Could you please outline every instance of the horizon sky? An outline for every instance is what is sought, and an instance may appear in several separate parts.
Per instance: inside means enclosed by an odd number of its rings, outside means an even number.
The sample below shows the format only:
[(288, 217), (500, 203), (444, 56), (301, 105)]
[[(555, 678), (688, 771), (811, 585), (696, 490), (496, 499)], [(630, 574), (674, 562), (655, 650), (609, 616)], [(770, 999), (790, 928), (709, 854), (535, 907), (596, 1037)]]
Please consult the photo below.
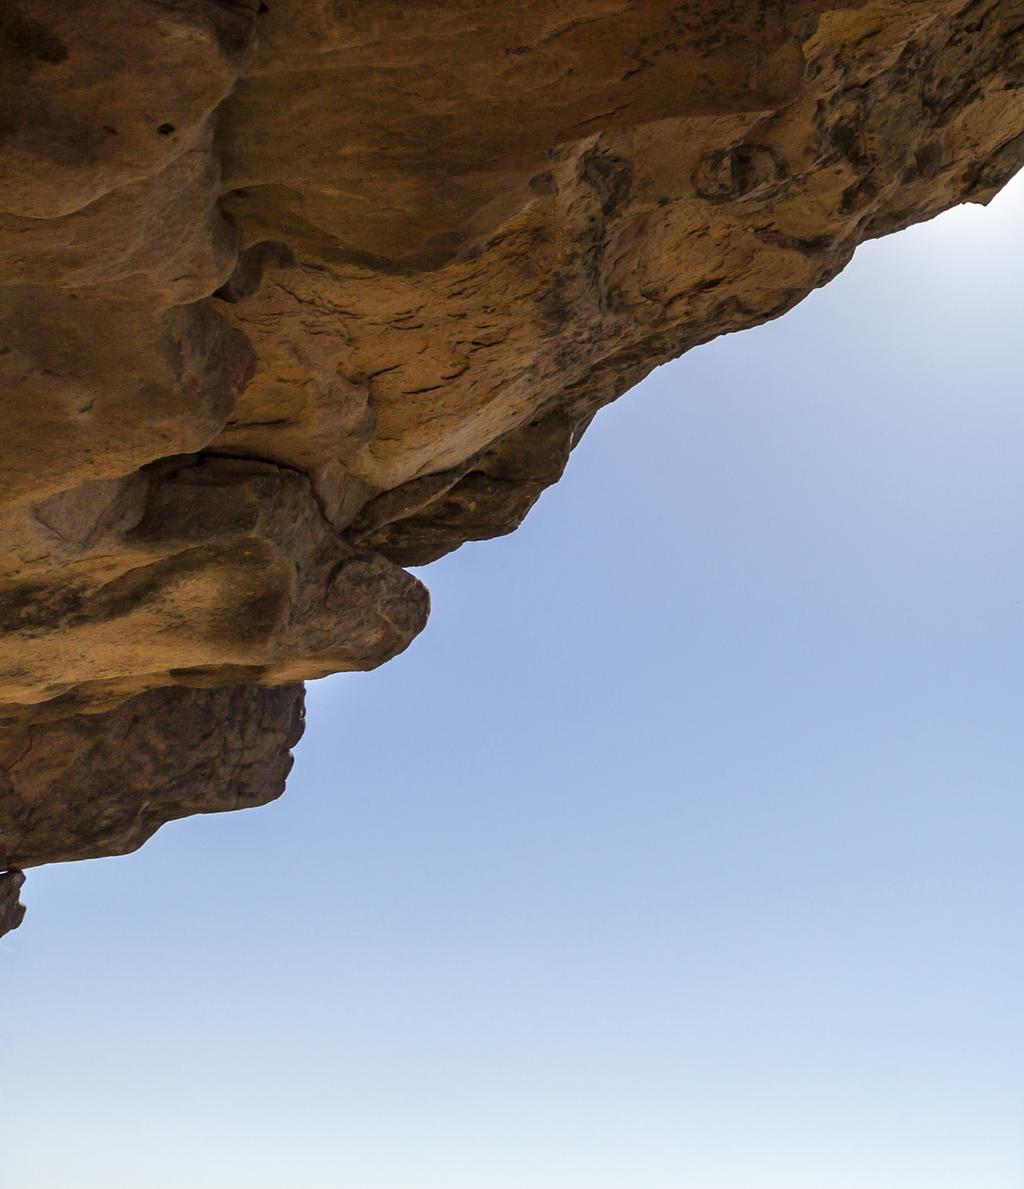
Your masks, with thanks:
[(1024, 269), (1024, 177), (984, 208), (971, 206), (861, 248), (844, 274), (778, 321), (713, 342), (660, 369), (595, 420), (562, 477), (513, 536), (466, 547), (419, 572), (433, 594), (431, 623), (405, 654), (372, 674), (340, 675), (309, 686), (307, 728), (285, 796), (268, 808), (174, 822), (134, 855), (29, 871), (24, 926), (2, 941), (0, 1189), (965, 1189), (1024, 1188), (1024, 960), (1018, 923), (1024, 903), (1024, 736), (1019, 727), (1024, 678), (1024, 410), (1017, 292)]

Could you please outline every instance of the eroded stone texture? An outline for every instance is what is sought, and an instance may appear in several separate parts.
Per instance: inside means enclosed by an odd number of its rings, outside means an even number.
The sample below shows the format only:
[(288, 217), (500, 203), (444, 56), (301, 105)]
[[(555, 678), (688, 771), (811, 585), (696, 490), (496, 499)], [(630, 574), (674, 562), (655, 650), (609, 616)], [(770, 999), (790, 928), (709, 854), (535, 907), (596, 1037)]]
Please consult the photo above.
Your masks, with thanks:
[(595, 413), (660, 363), (710, 339), (778, 316), (839, 272), (860, 242), (930, 217), (962, 200), (987, 201), (1024, 161), (1024, 0), (508, 0), (173, 0), (8, 0), (0, 14), (0, 436), (6, 447), (0, 482), (0, 869), (122, 851), (175, 815), (262, 801), (282, 787), (301, 680), (380, 664), (406, 646), (426, 621), (427, 593), (401, 566), (425, 564), (464, 543), (510, 532), (561, 470)]
[(164, 688), (127, 699), (106, 712), (63, 715), (53, 706), (48, 716), (7, 719), (0, 739), (0, 869), (29, 867), (52, 860), (56, 851), (63, 860), (127, 853), (139, 847), (161, 824), (187, 815), (259, 806), (281, 795), (291, 763), (290, 750), (302, 735), (303, 688), (294, 685), (275, 688), (241, 686), (210, 689)]
[(0, 873), (0, 938), (14, 929), (18, 928), (24, 919), (25, 909), (19, 899), (19, 894), (25, 878), (21, 871), (13, 870)]

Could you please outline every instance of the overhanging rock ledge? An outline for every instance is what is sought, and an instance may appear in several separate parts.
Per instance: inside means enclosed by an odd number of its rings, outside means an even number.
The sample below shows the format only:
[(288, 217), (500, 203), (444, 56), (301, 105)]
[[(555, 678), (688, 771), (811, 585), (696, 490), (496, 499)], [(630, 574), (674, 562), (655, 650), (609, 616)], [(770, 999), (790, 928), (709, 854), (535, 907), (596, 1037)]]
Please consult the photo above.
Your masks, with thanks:
[(172, 817), (263, 803), (281, 793), (302, 723), (302, 681), (380, 665), (407, 646), (427, 619), (427, 591), (404, 568), (515, 529), (544, 488), (557, 480), (592, 416), (659, 364), (715, 337), (778, 317), (842, 269), (860, 242), (927, 219), (960, 201), (988, 201), (1024, 161), (1024, 0), (694, 0), (404, 0), (7, 0), (0, 13), (0, 436), (0, 932), (17, 925), (22, 867), (129, 851)]

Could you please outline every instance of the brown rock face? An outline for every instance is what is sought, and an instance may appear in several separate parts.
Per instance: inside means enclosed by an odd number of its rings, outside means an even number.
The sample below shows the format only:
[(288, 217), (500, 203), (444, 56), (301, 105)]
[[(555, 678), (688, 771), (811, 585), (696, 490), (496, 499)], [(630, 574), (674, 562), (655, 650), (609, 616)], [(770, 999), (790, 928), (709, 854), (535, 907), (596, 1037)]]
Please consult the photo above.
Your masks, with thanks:
[(263, 805), (281, 794), (291, 765), (290, 750), (302, 736), (303, 686), (268, 688), (253, 685), (207, 689), (161, 688), (124, 700), (106, 712), (8, 720), (0, 737), (0, 840), (0, 868), (18, 869), (50, 861), (55, 838), (61, 838), (61, 859), (82, 859), (133, 851), (167, 821), (193, 814)]
[(25, 907), (20, 903), (19, 894), (25, 878), (21, 871), (13, 870), (0, 873), (0, 938), (20, 925), (25, 915)]
[(379, 665), (407, 646), (427, 620), (426, 590), (401, 568), (516, 528), (596, 413), (659, 364), (719, 335), (777, 317), (839, 272), (860, 242), (932, 216), (961, 200), (987, 201), (1024, 161), (1024, 0), (508, 0), (267, 0), (8, 0), (0, 15), (0, 432), (6, 447), (0, 482), (0, 873), (0, 932), (17, 924), (20, 867), (128, 851), (174, 816), (262, 803), (280, 793), (300, 729), (302, 680)]

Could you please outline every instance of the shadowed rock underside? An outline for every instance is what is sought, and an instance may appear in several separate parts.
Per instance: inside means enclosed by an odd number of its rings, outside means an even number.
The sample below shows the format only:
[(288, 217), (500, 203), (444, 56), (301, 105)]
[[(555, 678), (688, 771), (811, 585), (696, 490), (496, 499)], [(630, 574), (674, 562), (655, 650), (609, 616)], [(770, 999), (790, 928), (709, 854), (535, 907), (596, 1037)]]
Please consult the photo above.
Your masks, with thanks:
[(1024, 0), (696, 0), (403, 0), (9, 0), (0, 13), (0, 428), (6, 451), (0, 481), (0, 873), (0, 934), (19, 923), (22, 867), (129, 851), (176, 816), (261, 804), (280, 794), (301, 728), (301, 682), (333, 672), (371, 669), (403, 650), (427, 621), (427, 591), (402, 567), (424, 565), (464, 543), (511, 532), (562, 468), (594, 414), (658, 365), (714, 337), (777, 317), (840, 272), (860, 242), (929, 218), (961, 200), (988, 201), (1024, 161)]

